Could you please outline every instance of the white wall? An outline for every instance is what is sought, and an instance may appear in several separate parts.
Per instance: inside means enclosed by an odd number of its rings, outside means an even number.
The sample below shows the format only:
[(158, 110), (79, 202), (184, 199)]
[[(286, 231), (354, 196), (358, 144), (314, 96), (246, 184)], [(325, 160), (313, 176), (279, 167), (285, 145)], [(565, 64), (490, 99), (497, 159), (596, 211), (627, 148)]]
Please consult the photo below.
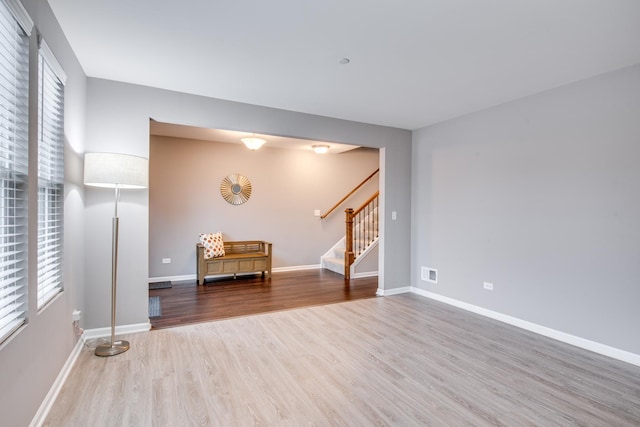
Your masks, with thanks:
[[(380, 248), (390, 248), (384, 254), (383, 274), (380, 286), (386, 289), (409, 286), (409, 239), (411, 133), (409, 131), (346, 121), (184, 94), (135, 85), (89, 78), (88, 85), (87, 135), (86, 151), (113, 151), (145, 156), (149, 156), (149, 120), (210, 128), (245, 131), (345, 143), (381, 149), (382, 172), (380, 178), (386, 235)], [(149, 203), (148, 190), (123, 192), (120, 215), (121, 227), (117, 325), (148, 323), (148, 313)], [(87, 328), (105, 327), (109, 325), (109, 283), (110, 219), (112, 212), (112, 195), (108, 191), (87, 188), (86, 193), (87, 216), (86, 221), (86, 310)], [(399, 212), (399, 221), (390, 220), (392, 210)]]
[[(23, 0), (24, 6), (56, 57), (63, 67), (68, 78), (65, 90), (65, 194), (64, 209), (65, 215), (64, 248), (64, 292), (38, 313), (36, 309), (36, 292), (35, 257), (31, 257), (29, 264), (28, 303), (28, 324), (0, 347), (0, 411), (3, 426), (26, 426), (31, 421), (77, 341), (72, 324), (72, 311), (76, 308), (83, 310), (84, 249), (83, 242), (84, 201), (82, 178), (82, 157), (84, 137), (86, 78), (46, 2), (35, 0)], [(37, 232), (34, 223), (29, 230), (30, 247), (35, 248)], [(31, 40), (35, 43), (35, 30)]]
[[(319, 265), (321, 256), (345, 235), (345, 219), (344, 210), (348, 207), (357, 208), (379, 189), (378, 174), (324, 220), (314, 216), (315, 209), (325, 212), (379, 167), (378, 149), (361, 148), (338, 154), (316, 154), (312, 151), (295, 150), (269, 147), (268, 143), (259, 150), (250, 152), (243, 144), (222, 143), (156, 136), (152, 136), (150, 146), (149, 231), (149, 273), (152, 278), (183, 276), (196, 276), (195, 246), (199, 233), (222, 231), (224, 240), (265, 240), (273, 243), (273, 268)], [(252, 193), (248, 202), (237, 206), (227, 203), (220, 194), (220, 183), (228, 174), (240, 173), (248, 177), (252, 185)], [(162, 264), (162, 258), (171, 258), (171, 264)]]
[[(640, 145), (640, 69), (638, 65), (543, 93), (416, 131), (413, 136), (412, 179), (412, 284), (424, 290), (640, 355), (640, 334), (636, 331), (640, 321)], [(420, 266), (438, 268), (439, 280), (435, 285), (420, 280)], [(493, 292), (483, 290), (483, 281), (495, 283)]]

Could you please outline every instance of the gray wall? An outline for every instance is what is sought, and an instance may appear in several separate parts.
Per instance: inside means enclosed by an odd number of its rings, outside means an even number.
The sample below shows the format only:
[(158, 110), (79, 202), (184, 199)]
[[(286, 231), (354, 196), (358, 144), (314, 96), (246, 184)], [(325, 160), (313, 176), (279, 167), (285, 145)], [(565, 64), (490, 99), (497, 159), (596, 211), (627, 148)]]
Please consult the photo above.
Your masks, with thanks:
[[(314, 216), (315, 208), (325, 212), (379, 167), (378, 149), (362, 148), (339, 154), (318, 155), (310, 151), (271, 148), (267, 144), (255, 152), (250, 151), (242, 144), (236, 144), (152, 136), (150, 147), (149, 227), (149, 274), (151, 278), (195, 275), (195, 246), (199, 233), (221, 231), (225, 240), (266, 240), (273, 243), (273, 267), (293, 267), (319, 264), (321, 255), (333, 246), (344, 234), (344, 209), (348, 207), (357, 208), (378, 189), (378, 174), (350, 198), (348, 203), (337, 209), (324, 220)], [(248, 177), (252, 185), (252, 195), (246, 203), (236, 206), (227, 203), (220, 194), (219, 187), (224, 177), (233, 173), (240, 173)], [(162, 258), (171, 258), (171, 264), (161, 264)]]
[[(353, 144), (380, 149), (381, 165), (380, 187), (382, 194), (383, 219), (387, 232), (381, 243), (381, 251), (389, 247), (382, 256), (384, 263), (381, 267), (380, 287), (386, 289), (409, 286), (410, 195), (411, 131), (352, 122), (202, 97), (135, 85), (89, 78), (87, 94), (87, 151), (110, 151), (149, 156), (149, 120), (203, 127), (245, 131)], [(120, 215), (121, 228), (117, 325), (143, 324), (148, 322), (149, 198), (149, 190), (123, 192)], [(86, 188), (86, 195), (86, 318), (88, 329), (109, 326), (109, 288), (110, 220), (112, 213), (113, 195), (105, 190)], [(399, 220), (392, 222), (390, 213), (395, 210), (399, 213)]]
[[(640, 290), (640, 66), (634, 66), (419, 130), (413, 135), (412, 178), (412, 284), (422, 289), (640, 355), (639, 312)], [(438, 268), (439, 283), (431, 284), (420, 280), (420, 266)], [(494, 292), (483, 291), (483, 280), (494, 283)]]
[[(0, 347), (0, 411), (3, 426), (26, 426), (31, 421), (77, 341), (72, 325), (72, 311), (76, 308), (83, 310), (84, 249), (83, 244), (84, 200), (82, 178), (82, 156), (84, 140), (84, 119), (86, 88), (86, 78), (46, 2), (34, 0), (23, 0), (25, 8), (68, 76), (65, 92), (65, 149), (66, 163), (65, 182), (64, 279), (64, 292), (39, 312), (36, 311), (36, 275), (35, 250), (30, 250), (28, 297), (28, 324)], [(35, 223), (30, 221), (30, 248), (35, 248), (37, 234)], [(36, 205), (32, 201), (30, 208), (34, 214)], [(31, 38), (35, 41), (35, 30)]]

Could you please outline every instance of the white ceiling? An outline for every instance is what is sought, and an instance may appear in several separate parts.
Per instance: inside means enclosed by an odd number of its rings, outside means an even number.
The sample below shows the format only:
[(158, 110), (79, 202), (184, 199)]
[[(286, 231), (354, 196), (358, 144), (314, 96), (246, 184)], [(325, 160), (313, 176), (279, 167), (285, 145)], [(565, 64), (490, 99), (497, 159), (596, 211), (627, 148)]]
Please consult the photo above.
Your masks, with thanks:
[(209, 129), (191, 126), (159, 122), (152, 120), (150, 122), (150, 134), (162, 136), (228, 143), (242, 144), (241, 139), (245, 137), (256, 137), (265, 139), (266, 143), (264, 147), (290, 149), (307, 151), (312, 152), (314, 145), (326, 145), (328, 148), (327, 154), (338, 154), (358, 148), (359, 146), (314, 140), (310, 140), (272, 135), (217, 129)]
[[(424, 126), (640, 62), (640, 0), (326, 0), (316, 1), (294, 0), (48, 0), (87, 75), (230, 100), (412, 130)], [(352, 61), (345, 66), (338, 62), (345, 56)]]

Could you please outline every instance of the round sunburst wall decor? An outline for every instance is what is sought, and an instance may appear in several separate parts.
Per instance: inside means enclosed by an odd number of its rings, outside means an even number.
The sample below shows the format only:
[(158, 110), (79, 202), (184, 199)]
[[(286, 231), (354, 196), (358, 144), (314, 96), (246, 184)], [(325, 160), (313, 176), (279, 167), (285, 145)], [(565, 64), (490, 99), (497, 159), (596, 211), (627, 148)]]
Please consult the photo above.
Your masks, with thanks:
[(229, 203), (233, 205), (239, 205), (245, 203), (250, 198), (252, 190), (251, 183), (247, 177), (239, 174), (230, 174), (222, 180), (220, 187), (220, 191), (223, 198)]

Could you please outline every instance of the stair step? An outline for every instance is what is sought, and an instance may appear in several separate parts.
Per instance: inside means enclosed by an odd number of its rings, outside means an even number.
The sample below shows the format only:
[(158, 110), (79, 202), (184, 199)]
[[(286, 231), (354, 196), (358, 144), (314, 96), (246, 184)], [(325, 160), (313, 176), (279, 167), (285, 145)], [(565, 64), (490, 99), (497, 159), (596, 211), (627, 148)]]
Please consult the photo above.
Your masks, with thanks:
[(331, 271), (333, 271), (340, 274), (344, 274), (344, 258), (340, 259), (341, 258), (332, 258), (326, 257), (328, 258), (323, 258), (323, 267)]
[(333, 251), (334, 258), (340, 258), (344, 259), (344, 255), (346, 251), (346, 248), (344, 247), (340, 247), (342, 248), (335, 248)]

